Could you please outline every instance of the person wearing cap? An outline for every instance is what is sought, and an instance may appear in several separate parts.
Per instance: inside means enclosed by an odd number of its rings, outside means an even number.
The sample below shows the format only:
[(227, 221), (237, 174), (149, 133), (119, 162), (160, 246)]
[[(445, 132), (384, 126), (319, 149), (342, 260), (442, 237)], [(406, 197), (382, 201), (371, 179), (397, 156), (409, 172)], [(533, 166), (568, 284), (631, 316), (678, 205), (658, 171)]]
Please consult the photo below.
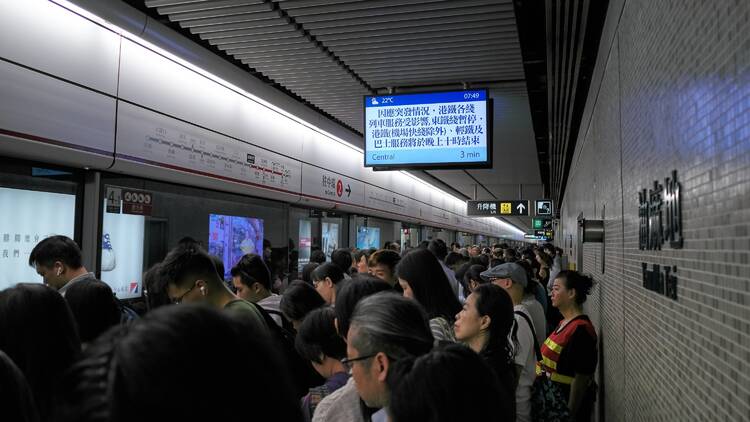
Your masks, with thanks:
[(520, 422), (531, 421), (531, 401), (532, 387), (536, 374), (535, 369), (537, 344), (534, 326), (529, 312), (522, 302), (528, 281), (526, 270), (516, 263), (505, 263), (489, 269), (481, 273), (480, 277), (506, 290), (511, 297), (514, 307), (516, 326), (517, 347), (514, 359), (518, 383), (516, 389), (516, 420)]

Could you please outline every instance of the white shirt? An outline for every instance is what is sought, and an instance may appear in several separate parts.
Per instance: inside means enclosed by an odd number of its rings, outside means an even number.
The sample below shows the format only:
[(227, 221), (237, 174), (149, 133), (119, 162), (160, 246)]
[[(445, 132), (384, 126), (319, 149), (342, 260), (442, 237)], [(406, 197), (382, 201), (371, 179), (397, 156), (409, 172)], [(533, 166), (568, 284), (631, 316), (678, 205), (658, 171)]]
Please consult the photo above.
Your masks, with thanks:
[[(515, 364), (522, 367), (516, 391), (516, 422), (531, 422), (531, 390), (535, 377), (535, 363), (536, 359), (535, 352), (533, 347), (534, 339), (529, 325), (523, 317), (519, 315), (514, 315), (518, 326), (517, 335), (518, 345), (514, 359)], [(523, 313), (531, 319), (530, 314), (523, 304), (514, 306), (514, 312), (519, 311)]]
[(350, 377), (345, 385), (324, 398), (317, 406), (313, 414), (312, 422), (364, 422), (360, 408), (359, 400), (360, 400), (353, 377)]
[(541, 346), (546, 339), (546, 320), (542, 304), (538, 301), (534, 295), (528, 294), (523, 297), (522, 303), (531, 317), (531, 320), (534, 326), (534, 330), (536, 335), (537, 343)]
[[(257, 305), (261, 306), (265, 311), (271, 311), (280, 312), (280, 304), (281, 296), (273, 293), (271, 295), (257, 302)], [(268, 312), (277, 325), (281, 327), (283, 326), (283, 322), (280, 315), (273, 313)]]

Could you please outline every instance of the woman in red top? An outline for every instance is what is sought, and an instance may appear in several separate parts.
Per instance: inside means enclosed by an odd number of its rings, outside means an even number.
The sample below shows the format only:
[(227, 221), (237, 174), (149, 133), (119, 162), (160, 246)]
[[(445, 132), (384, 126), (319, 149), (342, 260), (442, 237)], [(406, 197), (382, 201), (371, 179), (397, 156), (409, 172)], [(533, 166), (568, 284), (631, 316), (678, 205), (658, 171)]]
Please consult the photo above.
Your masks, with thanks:
[(597, 339), (595, 330), (590, 320), (583, 312), (583, 305), (593, 286), (592, 278), (573, 271), (566, 270), (559, 273), (555, 279), (552, 290), (552, 305), (561, 312), (563, 319), (541, 347), (542, 360), (537, 367), (537, 374), (545, 373), (560, 389), (567, 400), (573, 421), (590, 421), (594, 403), (596, 387), (593, 378), (597, 363)]

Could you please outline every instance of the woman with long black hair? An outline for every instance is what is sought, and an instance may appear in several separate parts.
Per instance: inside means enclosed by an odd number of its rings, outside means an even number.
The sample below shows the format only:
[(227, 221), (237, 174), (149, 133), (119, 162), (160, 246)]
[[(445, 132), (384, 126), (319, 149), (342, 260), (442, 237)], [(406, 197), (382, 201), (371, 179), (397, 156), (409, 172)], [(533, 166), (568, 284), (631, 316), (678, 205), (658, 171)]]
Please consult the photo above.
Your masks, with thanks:
[(514, 365), (514, 348), (510, 340), (515, 319), (512, 299), (504, 289), (492, 283), (487, 283), (479, 286), (470, 294), (457, 317), (454, 325), (455, 335), (457, 340), (467, 345), (484, 359), (494, 371), (500, 381), (502, 394), (500, 398), (503, 404), (503, 420), (516, 420), (516, 369)]
[(424, 307), (428, 315), (432, 334), (436, 341), (455, 341), (453, 329), (454, 316), (461, 310), (461, 305), (456, 296), (445, 273), (436, 256), (427, 249), (419, 249), (408, 254), (400, 261), (396, 269), (397, 276), (404, 296), (415, 300)]

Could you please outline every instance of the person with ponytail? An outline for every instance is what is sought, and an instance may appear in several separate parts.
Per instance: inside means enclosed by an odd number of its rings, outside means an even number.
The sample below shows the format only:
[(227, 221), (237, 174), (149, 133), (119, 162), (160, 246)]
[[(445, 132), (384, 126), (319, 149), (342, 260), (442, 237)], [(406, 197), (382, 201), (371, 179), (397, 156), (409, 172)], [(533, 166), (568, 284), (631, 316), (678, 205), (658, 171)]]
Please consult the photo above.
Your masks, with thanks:
[(469, 296), (464, 303), (463, 308), (456, 316), (456, 321), (454, 325), (455, 336), (458, 341), (463, 343), (480, 355), (483, 359), (493, 370), (499, 381), (501, 393), (498, 399), (503, 406), (502, 420), (516, 420), (516, 404), (515, 393), (517, 381), (514, 363), (514, 346), (511, 341), (515, 318), (514, 313), (514, 307), (511, 297), (503, 288), (491, 283), (486, 283), (478, 286)]
[(563, 318), (541, 347), (542, 361), (537, 364), (537, 375), (546, 375), (558, 386), (563, 396), (568, 399), (568, 405), (573, 421), (590, 421), (596, 394), (596, 386), (592, 378), (597, 366), (597, 336), (592, 323), (583, 310), (583, 306), (593, 286), (593, 279), (576, 271), (564, 270), (559, 273), (553, 282), (552, 295), (552, 306), (559, 310)]

